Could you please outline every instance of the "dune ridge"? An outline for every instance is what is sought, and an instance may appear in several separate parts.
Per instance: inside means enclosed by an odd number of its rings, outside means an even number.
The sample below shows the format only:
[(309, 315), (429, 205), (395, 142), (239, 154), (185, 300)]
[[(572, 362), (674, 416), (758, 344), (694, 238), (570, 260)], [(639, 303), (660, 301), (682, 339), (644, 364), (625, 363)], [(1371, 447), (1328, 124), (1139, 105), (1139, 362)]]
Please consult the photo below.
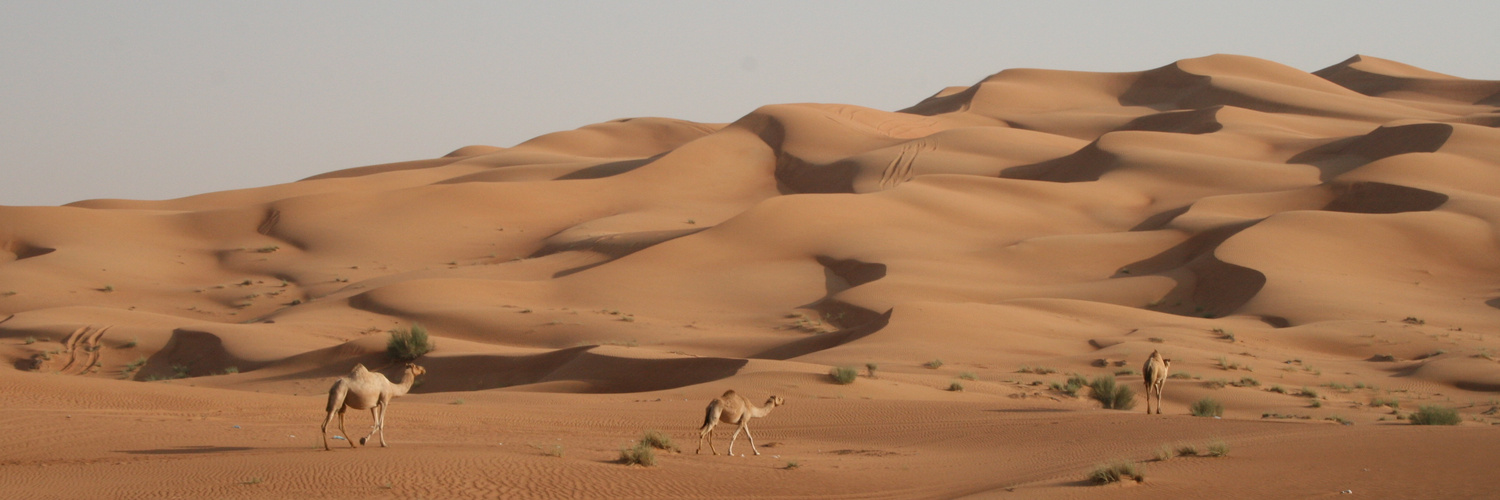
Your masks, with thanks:
[[(1018, 487), (1040, 498), (1072, 496), (1090, 457), (1075, 443), (1059, 458), (974, 460), (992, 446), (1047, 447), (1025, 436), (1050, 424), (1102, 440), (1111, 454), (1145, 457), (1150, 449), (1093, 429), (1093, 422), (1127, 417), (1045, 387), (1066, 378), (1021, 367), (1140, 380), (1131, 369), (1159, 349), (1192, 378), (1167, 383), (1168, 419), (1117, 423), (1165, 444), (1165, 421), (1196, 437), (1241, 436), (1250, 455), (1271, 460), (1280, 446), (1350, 445), (1369, 435), (1417, 443), (1390, 427), (1421, 404), (1456, 406), (1466, 423), (1438, 441), (1491, 440), (1500, 381), (1500, 309), (1500, 82), (1467, 80), (1361, 54), (1313, 73), (1246, 56), (1214, 55), (1123, 74), (1012, 68), (891, 112), (847, 104), (769, 104), (726, 124), (635, 117), (549, 134), (509, 147), (470, 145), (436, 158), (338, 170), (290, 183), (163, 200), (86, 200), (59, 207), (0, 207), (0, 352), (13, 368), (0, 370), (6, 421), (44, 435), (56, 413), (79, 403), (89, 423), (127, 433), (148, 419), (180, 417), (233, 418), (236, 408), (276, 431), (214, 451), (212, 477), (127, 482), (134, 491), (230, 496), (360, 496), (319, 487), (307, 473), (273, 467), (316, 422), (326, 384), (358, 362), (395, 377), (399, 368), (384, 356), (385, 331), (418, 323), (430, 329), (438, 349), (420, 360), (430, 374), (396, 405), (403, 421), (388, 430), (400, 447), (466, 472), (498, 463), (523, 470), (503, 486), (435, 473), (397, 476), (399, 497), (437, 494), (543, 496), (537, 489), (573, 483), (581, 496), (620, 496), (621, 490), (586, 478), (617, 473), (597, 463), (551, 462), (438, 434), (569, 433), (595, 458), (644, 425), (691, 427), (701, 404), (726, 388), (787, 396), (792, 403), (758, 425), (781, 455), (813, 457), (776, 495), (853, 493), (899, 497), (993, 495)], [(57, 435), (61, 452), (0, 452), (25, 492), (70, 497), (78, 490), (49, 490), (48, 480), (94, 476), (97, 462), (127, 457), (130, 470), (159, 470), (175, 453), (118, 457), (81, 432)], [(1205, 469), (1266, 496), (1307, 496), (1316, 479), (1264, 484), (1286, 467), (1171, 462), (1157, 490), (1184, 494)], [(665, 497), (723, 488), (701, 475), (735, 476), (731, 461), (672, 455), (682, 468), (640, 495)], [(187, 487), (186, 482), (217, 481), (240, 459), (297, 480), (259, 490)], [(905, 474), (878, 480), (895, 456), (958, 469), (951, 484)], [(993, 426), (996, 422), (1028, 426), (949, 453), (925, 439), (962, 440), (961, 425)], [(1183, 415), (1189, 404), (1208, 395), (1226, 402), (1225, 431)], [(869, 375), (850, 387), (828, 382), (830, 367), (869, 365)], [(895, 445), (869, 435), (842, 434), (821, 417), (895, 433)], [(129, 440), (137, 448), (193, 445), (151, 430)], [(361, 456), (360, 468), (333, 483), (370, 482), (382, 460)], [(1468, 459), (1433, 457), (1427, 471), (1470, 470)], [(1394, 476), (1368, 483), (1397, 496), (1414, 492)], [(1216, 388), (1202, 380), (1257, 378), (1255, 386)], [(1351, 435), (1319, 423), (1332, 417), (1362, 426)], [(1272, 414), (1303, 414), (1304, 424), (1258, 422)], [(110, 424), (137, 391), (144, 407)], [(843, 397), (868, 413), (836, 415)], [(1428, 478), (1434, 492), (1470, 492)], [(745, 485), (768, 479), (762, 470), (742, 477)], [(484, 424), (448, 423), (449, 414)], [(962, 374), (964, 391), (945, 391)]]

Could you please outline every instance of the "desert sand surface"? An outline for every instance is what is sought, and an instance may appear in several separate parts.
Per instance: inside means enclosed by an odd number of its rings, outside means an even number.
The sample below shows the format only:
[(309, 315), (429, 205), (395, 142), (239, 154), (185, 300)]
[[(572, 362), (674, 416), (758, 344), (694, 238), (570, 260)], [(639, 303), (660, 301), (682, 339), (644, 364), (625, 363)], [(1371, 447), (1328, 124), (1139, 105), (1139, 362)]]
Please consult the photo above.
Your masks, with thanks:
[[(334, 171), (296, 182), (159, 201), (89, 200), (58, 207), (0, 207), (0, 488), (11, 498), (1316, 498), (1480, 498), (1500, 486), (1500, 137), (1500, 82), (1465, 79), (1362, 55), (1311, 73), (1247, 56), (1213, 55), (1126, 74), (1012, 68), (892, 112), (845, 104), (771, 104), (727, 124), (635, 117), (549, 134), (509, 147), (470, 145), (438, 158)], [(358, 363), (398, 380), (402, 365), (386, 356), (387, 332), (416, 324), (429, 330), (437, 349), (415, 361), (428, 372), (388, 409), (385, 448), (321, 438), (328, 388)], [(694, 454), (706, 404), (730, 388), (757, 403), (775, 394), (786, 402), (750, 424), (760, 456), (741, 435), (733, 455)], [(1071, 395), (1058, 389), (1071, 375), (1116, 377), (1138, 394), (1133, 409), (1104, 409), (1086, 387)], [(1154, 350), (1172, 360), (1162, 414), (1146, 414), (1141, 366)], [(656, 466), (623, 465), (620, 452), (650, 429), (669, 434), (682, 452), (658, 451)], [(1145, 480), (1096, 485), (1086, 478), (1100, 464), (1138, 463)], [(1456, 409), (1456, 426), (1412, 426), (1408, 418), (1424, 405)], [(1161, 456), (1162, 449), (1228, 447), (1226, 456)], [(1222, 418), (1192, 416), (1189, 408), (1205, 397), (1223, 403)], [(370, 431), (370, 413), (349, 410), (352, 440)], [(860, 375), (847, 386), (829, 376), (835, 367), (853, 367)], [(722, 453), (735, 426), (721, 423), (714, 437)]]

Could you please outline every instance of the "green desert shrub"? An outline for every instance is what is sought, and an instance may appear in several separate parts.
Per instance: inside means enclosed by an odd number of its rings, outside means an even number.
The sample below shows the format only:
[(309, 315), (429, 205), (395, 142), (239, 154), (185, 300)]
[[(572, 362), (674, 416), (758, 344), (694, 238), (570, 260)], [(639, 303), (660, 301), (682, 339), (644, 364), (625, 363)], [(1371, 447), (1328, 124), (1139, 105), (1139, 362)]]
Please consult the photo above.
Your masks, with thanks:
[(652, 448), (675, 452), (679, 450), (669, 435), (656, 430), (646, 430), (639, 443), (644, 444)]
[(427, 353), (431, 352), (435, 347), (434, 343), (430, 340), (426, 329), (420, 325), (414, 323), (409, 329), (396, 328), (390, 331), (387, 346), (387, 353), (391, 358), (401, 361), (412, 361)]
[(1222, 403), (1212, 398), (1205, 397), (1197, 401), (1190, 406), (1190, 413), (1195, 416), (1202, 417), (1222, 417), (1224, 409)]
[(1410, 415), (1409, 420), (1412, 424), (1419, 425), (1456, 425), (1461, 422), (1461, 418), (1455, 409), (1438, 406), (1423, 406), (1416, 412)]
[(1125, 479), (1132, 479), (1138, 482), (1144, 481), (1144, 476), (1142, 468), (1133, 462), (1124, 460), (1101, 465), (1089, 473), (1088, 479), (1095, 484), (1105, 484), (1119, 482)]
[(835, 367), (830, 370), (829, 375), (836, 383), (843, 385), (851, 384), (857, 379), (857, 370), (852, 367)]
[(632, 446), (621, 450), (620, 461), (625, 465), (631, 465), (654, 466), (656, 463), (654, 448), (650, 445), (644, 442), (639, 442)]
[(1076, 374), (1072, 374), (1066, 382), (1061, 384), (1057, 383), (1052, 383), (1051, 388), (1068, 395), (1076, 397), (1079, 389), (1088, 385), (1088, 381), (1083, 376)]
[(1127, 386), (1117, 384), (1114, 375), (1105, 375), (1093, 379), (1089, 384), (1092, 398), (1102, 403), (1106, 409), (1113, 409), (1128, 410), (1135, 407), (1135, 392)]
[(939, 368), (945, 364), (941, 359), (935, 359), (928, 362), (924, 363), (923, 367), (924, 366), (931, 369), (935, 369)]
[(1228, 455), (1229, 451), (1229, 445), (1225, 442), (1221, 440), (1216, 440), (1208, 445), (1208, 456), (1215, 457), (1223, 457)]

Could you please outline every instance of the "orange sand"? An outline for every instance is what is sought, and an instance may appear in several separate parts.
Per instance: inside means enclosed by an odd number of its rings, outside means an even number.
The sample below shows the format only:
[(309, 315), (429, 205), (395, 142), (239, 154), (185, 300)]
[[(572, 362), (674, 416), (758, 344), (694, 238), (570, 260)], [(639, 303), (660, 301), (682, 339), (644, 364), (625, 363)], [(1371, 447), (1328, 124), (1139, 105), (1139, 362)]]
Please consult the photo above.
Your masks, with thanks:
[[(441, 158), (331, 172), (294, 183), (160, 201), (88, 200), (61, 207), (0, 207), (0, 352), (13, 368), (0, 370), (0, 488), (16, 498), (888, 497), (1135, 498), (1366, 496), (1372, 498), (1483, 498), (1500, 488), (1500, 414), (1500, 82), (1467, 80), (1361, 55), (1311, 74), (1264, 60), (1220, 54), (1130, 74), (1011, 69), (894, 112), (831, 104), (771, 104), (726, 125), (641, 117), (545, 135), (510, 148), (469, 145)], [(385, 331), (414, 323), (430, 329), (438, 349), (419, 361), (430, 373), (388, 413), (387, 448), (321, 450), (319, 431), (328, 386), (357, 362), (396, 376), (384, 353)], [(731, 387), (755, 402), (777, 393), (788, 403), (752, 424), (762, 456), (692, 455), (706, 402)], [(1071, 374), (1110, 375), (1141, 392), (1140, 366), (1154, 349), (1174, 360), (1162, 416), (1115, 410), (1047, 388)], [(620, 449), (649, 428), (668, 432), (687, 453), (661, 455), (652, 469), (615, 464)], [(1094, 466), (1118, 459), (1145, 463), (1144, 484), (1092, 486), (1083, 479)], [(1424, 404), (1457, 408), (1465, 422), (1455, 427), (1412, 426), (1402, 419)], [(1227, 442), (1228, 457), (1154, 459), (1159, 447)], [(1206, 396), (1225, 404), (1223, 419), (1188, 416), (1188, 406)], [(852, 385), (835, 385), (826, 374), (834, 366), (857, 366), (863, 375)], [(352, 412), (350, 430), (362, 437), (369, 413)], [(1213, 387), (1249, 377), (1260, 385)], [(719, 427), (721, 451), (733, 427)]]

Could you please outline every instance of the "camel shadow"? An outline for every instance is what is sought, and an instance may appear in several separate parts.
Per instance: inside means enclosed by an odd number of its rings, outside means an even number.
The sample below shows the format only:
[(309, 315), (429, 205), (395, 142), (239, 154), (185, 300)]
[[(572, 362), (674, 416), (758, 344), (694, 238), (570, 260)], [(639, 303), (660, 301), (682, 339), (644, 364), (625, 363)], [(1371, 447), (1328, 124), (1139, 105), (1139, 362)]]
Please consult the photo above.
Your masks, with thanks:
[(254, 448), (243, 447), (201, 446), (180, 446), (182, 447), (142, 450), (124, 450), (118, 452), (139, 455), (167, 455), (192, 454), (228, 453), (252, 450)]

